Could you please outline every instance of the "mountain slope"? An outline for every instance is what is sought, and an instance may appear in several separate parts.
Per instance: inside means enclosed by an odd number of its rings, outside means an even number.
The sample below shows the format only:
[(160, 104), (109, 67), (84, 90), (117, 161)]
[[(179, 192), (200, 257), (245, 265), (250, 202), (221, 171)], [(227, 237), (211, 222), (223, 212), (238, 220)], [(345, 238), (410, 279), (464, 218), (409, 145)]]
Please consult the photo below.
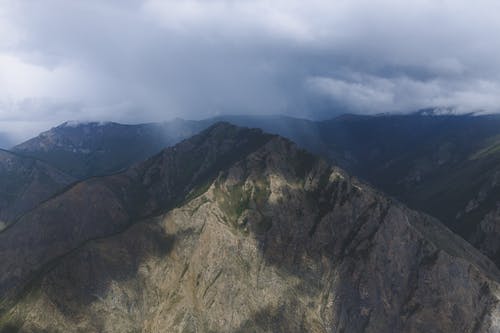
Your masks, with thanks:
[(75, 179), (52, 167), (45, 163), (35, 159), (24, 157), (14, 153), (0, 149), (0, 232), (23, 213), (28, 211), (75, 181)]
[(195, 134), (208, 126), (194, 121), (175, 120), (170, 122), (133, 125), (128, 125), (113, 123), (99, 123), (95, 122), (85, 123), (67, 122), (48, 131), (42, 133), (38, 136), (14, 147), (13, 151), (43, 160), (80, 179), (113, 173), (127, 168), (134, 163), (141, 161), (167, 147)]
[(111, 235), (122, 230), (135, 220), (163, 212), (178, 204), (195, 187), (208, 181), (220, 168), (241, 158), (251, 151), (271, 138), (257, 130), (241, 129), (224, 124), (220, 124), (149, 159), (123, 173), (101, 178), (93, 178), (75, 185), (62, 194), (45, 202), (34, 210), (24, 215), (10, 228), (0, 234), (0, 296), (7, 307), (23, 290), (26, 284), (39, 274), (47, 264), (89, 240)]
[(330, 120), (314, 122), (291, 118), (253, 117), (229, 117), (229, 120), (244, 126), (246, 122), (270, 132), (282, 135), (295, 141), (301, 146), (324, 157), (402, 201), (414, 209), (421, 210), (438, 218), (454, 231), (469, 241), (495, 261), (500, 267), (500, 212), (498, 208), (500, 201), (500, 115), (467, 115), (437, 114), (431, 110), (424, 110), (416, 113), (403, 115), (344, 115)]
[(487, 116), (438, 116), (413, 114), (411, 115), (361, 116), (341, 117), (328, 122), (319, 123), (322, 140), (328, 146), (322, 153), (338, 163), (351, 172), (390, 194), (395, 196), (413, 208), (424, 211), (440, 219), (451, 229), (474, 244), (500, 265), (500, 242), (500, 233), (494, 230), (500, 229), (500, 224), (495, 216), (500, 198), (498, 177), (500, 170), (500, 154), (498, 149), (500, 133), (500, 116)]
[(25, 154), (39, 157), (80, 178), (115, 172), (151, 155), (165, 146), (171, 145), (219, 120), (225, 120), (238, 125), (256, 127), (271, 133), (287, 137), (303, 147), (326, 158), (414, 208), (435, 216), (490, 257), (500, 266), (500, 214), (497, 207), (500, 202), (499, 180), (500, 150), (500, 116), (473, 116), (435, 115), (430, 109), (415, 114), (367, 116), (346, 115), (330, 120), (316, 122), (288, 117), (272, 116), (224, 116), (198, 121), (178, 121), (141, 125), (97, 124), (64, 124), (15, 148)]
[(311, 150), (321, 146), (315, 123), (309, 120), (279, 116), (236, 116), (226, 115), (195, 121), (177, 119), (172, 121), (132, 125), (127, 125), (109, 122), (102, 123), (96, 122), (81, 123), (75, 122), (66, 122), (12, 148), (16, 152), (43, 160), (80, 179), (109, 174), (123, 170), (140, 161), (201, 131), (218, 122), (229, 122), (235, 125), (254, 128), (259, 128), (269, 133), (276, 134), (289, 138), (296, 142), (302, 147)]
[[(123, 174), (86, 181), (40, 207), (0, 236), (1, 281), (0, 290), (4, 304), (0, 322), (5, 330), (65, 332), (97, 331), (102, 332), (361, 332), (493, 332), (499, 330), (498, 269), (476, 250), (428, 216), (412, 211), (352, 178), (339, 169), (301, 150), (285, 139), (220, 123), (197, 136), (163, 152)], [(51, 230), (39, 236), (39, 231), (52, 224), (66, 230), (60, 235)], [(91, 193), (83, 204), (75, 195)], [(29, 243), (13, 244), (20, 237), (31, 239)], [(22, 291), (15, 298), (10, 292), (14, 290)], [(20, 258), (37, 268), (24, 266)]]
[(230, 117), (230, 121), (240, 124), (248, 123), (272, 133), (280, 134), (293, 140), (302, 146), (329, 159), (355, 175), (367, 181), (415, 209), (421, 210), (438, 218), (454, 231), (466, 239), (500, 265), (500, 169), (500, 115), (472, 115), (437, 114), (432, 110), (424, 110), (413, 114), (365, 116), (361, 115), (345, 115), (326, 121), (312, 122), (293, 118), (279, 119), (260, 117)]

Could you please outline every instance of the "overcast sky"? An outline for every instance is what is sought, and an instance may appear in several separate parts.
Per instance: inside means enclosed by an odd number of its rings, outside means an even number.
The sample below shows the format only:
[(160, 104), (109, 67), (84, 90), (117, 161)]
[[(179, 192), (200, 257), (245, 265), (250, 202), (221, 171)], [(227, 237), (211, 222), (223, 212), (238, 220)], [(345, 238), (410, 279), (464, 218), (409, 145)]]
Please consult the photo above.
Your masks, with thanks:
[(136, 122), (170, 119), (176, 117), (196, 119), (221, 114), (284, 114), (312, 118), (327, 118), (343, 112), (373, 113), (415, 110), (426, 107), (453, 107), (460, 111), (482, 110), (493, 112), (500, 111), (500, 1), (494, 0), (272, 0), (268, 1), (248, 0), (223, 1), (219, 0), (136, 0), (0, 0), (0, 139), (6, 135), (15, 141), (67, 120), (106, 120)]

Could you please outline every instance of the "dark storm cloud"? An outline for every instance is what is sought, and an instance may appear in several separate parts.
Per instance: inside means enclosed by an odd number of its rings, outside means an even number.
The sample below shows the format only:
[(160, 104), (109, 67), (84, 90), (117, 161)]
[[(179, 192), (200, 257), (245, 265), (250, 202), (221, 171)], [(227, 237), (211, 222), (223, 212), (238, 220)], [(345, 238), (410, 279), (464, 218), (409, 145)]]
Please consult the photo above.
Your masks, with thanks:
[(460, 0), (418, 1), (319, 0), (231, 1), (227, 0), (189, 1), (99, 1), (95, 0), (75, 1), (20, 1), (0, 0), (0, 130), (20, 133), (71, 119), (113, 120), (131, 122), (167, 119), (174, 117), (199, 118), (224, 113), (279, 113), (310, 117), (329, 117), (338, 112), (364, 112), (407, 111), (425, 107), (453, 107), (460, 111), (481, 110), (496, 112), (500, 103), (500, 40), (496, 37), (500, 31), (500, 4), (494, 0), (464, 1)]

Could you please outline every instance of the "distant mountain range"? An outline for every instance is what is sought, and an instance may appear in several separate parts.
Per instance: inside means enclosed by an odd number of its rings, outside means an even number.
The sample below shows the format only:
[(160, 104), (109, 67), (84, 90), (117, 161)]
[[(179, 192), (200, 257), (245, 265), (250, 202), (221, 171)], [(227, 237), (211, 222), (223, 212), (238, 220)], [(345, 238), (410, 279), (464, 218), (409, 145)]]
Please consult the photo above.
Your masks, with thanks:
[(315, 148), (321, 141), (314, 122), (296, 118), (277, 116), (223, 116), (199, 121), (193, 121), (178, 119), (168, 122), (127, 125), (110, 122), (66, 122), (10, 149), (20, 154), (46, 161), (76, 178), (82, 179), (114, 173), (125, 169), (131, 165), (183, 140), (220, 121), (225, 121), (241, 126), (256, 128), (260, 128), (267, 132), (290, 138), (309, 148)]
[(117, 172), (158, 152), (165, 147), (173, 145), (181, 140), (197, 133), (207, 127), (202, 123), (191, 121), (176, 120), (171, 122), (133, 125), (126, 125), (114, 123), (105, 123), (93, 122), (83, 123), (67, 122), (42, 133), (38, 136), (14, 147), (12, 150), (18, 153), (46, 161), (76, 178), (82, 179)]
[(500, 161), (500, 115), (457, 115), (429, 110), (424, 110), (413, 114), (405, 115), (384, 114), (375, 116), (345, 115), (326, 121), (314, 121), (278, 116), (225, 116), (199, 121), (187, 121), (178, 119), (171, 122), (134, 125), (124, 125), (113, 123), (65, 123), (13, 148), (16, 153), (42, 160), (73, 177), (79, 179), (110, 174), (123, 170), (168, 146), (172, 145), (219, 121), (227, 121), (239, 126), (253, 127), (291, 139), (301, 147), (319, 155), (387, 193), (394, 196), (411, 207), (425, 212), (440, 219), (443, 223), (479, 248), (500, 266), (500, 211), (497, 206), (500, 201), (499, 181)]
[[(432, 217), (412, 210), (351, 176), (336, 166), (301, 149), (285, 138), (225, 123), (216, 123), (198, 134), (112, 175), (89, 178), (73, 185), (25, 213), (0, 235), (0, 332), (491, 332), (498, 331), (500, 273), (495, 264)], [(313, 126), (329, 126), (330, 130), (356, 125), (358, 120), (349, 117)], [(333, 157), (339, 150), (327, 142), (320, 149), (330, 149)], [(97, 131), (112, 125), (82, 125)], [(359, 165), (359, 160), (348, 158), (349, 165)], [(35, 139), (28, 147), (40, 147)], [(75, 154), (89, 154), (83, 150), (71, 151)], [(46, 142), (66, 142), (60, 138)], [(300, 129), (307, 122), (300, 120)]]
[[(227, 116), (199, 121), (174, 120), (170, 122), (129, 125), (113, 123), (64, 123), (0, 154), (0, 332), (75, 331), (74, 326), (84, 331), (122, 332), (127, 330), (148, 332), (185, 330), (204, 331), (325, 332), (327, 327), (343, 328), (346, 332), (415, 331), (496, 331), (500, 258), (500, 116), (437, 114), (428, 111), (407, 115), (346, 115), (322, 122), (278, 116)], [(397, 201), (433, 216), (477, 248), (473, 248), (430, 217), (407, 208)], [(225, 323), (213, 321), (225, 317), (237, 301), (242, 313)], [(382, 194), (348, 175), (339, 167), (386, 193)], [(439, 300), (460, 304), (449, 310)], [(362, 279), (362, 275), (376, 278), (371, 283)], [(259, 128), (268, 134), (242, 127)], [(224, 253), (222, 263), (216, 253)]]

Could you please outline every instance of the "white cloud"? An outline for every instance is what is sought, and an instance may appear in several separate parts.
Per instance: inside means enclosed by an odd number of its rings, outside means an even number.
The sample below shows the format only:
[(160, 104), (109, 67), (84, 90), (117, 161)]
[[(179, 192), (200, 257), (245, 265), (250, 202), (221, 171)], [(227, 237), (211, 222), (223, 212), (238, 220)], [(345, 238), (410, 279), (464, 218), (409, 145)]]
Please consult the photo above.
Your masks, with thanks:
[(85, 76), (77, 68), (70, 66), (61, 66), (51, 69), (31, 63), (25, 62), (19, 57), (0, 53), (0, 86), (3, 88), (0, 92), (0, 96), (4, 98), (22, 99), (27, 98), (72, 98), (74, 93), (81, 87)]
[(319, 94), (329, 97), (338, 105), (350, 107), (353, 111), (362, 112), (369, 110), (373, 112), (407, 112), (430, 107), (446, 108), (450, 107), (457, 111), (462, 113), (474, 111), (500, 112), (500, 83), (495, 81), (473, 80), (458, 83), (447, 81), (443, 79), (434, 79), (426, 81), (420, 81), (405, 77), (386, 78), (357, 74), (348, 79), (340, 79), (329, 77), (312, 77), (308, 79), (306, 84), (307, 88)]
[(9, 130), (6, 121), (61, 122), (69, 119), (139, 121), (159, 120), (178, 116), (197, 118), (223, 113), (284, 113), (292, 115), (333, 116), (337, 109), (369, 113), (391, 110), (409, 110), (429, 106), (454, 106), (464, 109), (485, 109), (498, 112), (500, 76), (500, 39), (495, 35), (500, 29), (500, 2), (493, 0), (410, 0), (406, 1), (390, 0), (143, 0), (56, 0), (34, 1), (0, 0), (0, 122), (0, 132)]
[(240, 37), (260, 35), (264, 36), (288, 38), (295, 40), (309, 40), (314, 34), (307, 22), (300, 14), (301, 3), (290, 1), (285, 2), (278, 0), (272, 2), (259, 0), (253, 1), (248, 0), (238, 1), (217, 0), (207, 1), (188, 0), (174, 1), (147, 0), (143, 6), (143, 12), (155, 18), (158, 23), (164, 27), (183, 33), (191, 34), (195, 30), (200, 30), (209, 35), (220, 37)]

